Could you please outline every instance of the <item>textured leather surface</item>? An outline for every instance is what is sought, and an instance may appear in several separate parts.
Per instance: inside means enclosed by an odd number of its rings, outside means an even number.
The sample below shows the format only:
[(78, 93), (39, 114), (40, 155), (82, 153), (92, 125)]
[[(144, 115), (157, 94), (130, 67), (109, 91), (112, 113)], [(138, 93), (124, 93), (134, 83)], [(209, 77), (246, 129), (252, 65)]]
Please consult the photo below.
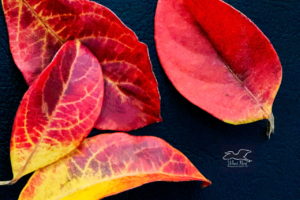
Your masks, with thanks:
[[(181, 183), (152, 183), (136, 189), (108, 198), (110, 200), (157, 200), (161, 199), (192, 200), (274, 200), (289, 199), (293, 200), (300, 199), (300, 169), (300, 86), (299, 82), (300, 72), (300, 43), (300, 0), (254, 0), (250, 1), (238, 0), (228, 0), (228, 2), (243, 12), (256, 23), (271, 40), (281, 59), (283, 66), (283, 80), (282, 85), (274, 105), (274, 113), (276, 120), (276, 131), (269, 142), (264, 135), (267, 122), (263, 121), (247, 125), (235, 126), (226, 124), (214, 118), (205, 112), (191, 104), (176, 92), (164, 73), (159, 63), (155, 49), (153, 37), (153, 23), (156, 1), (148, 0), (101, 0), (100, 2), (112, 10), (130, 27), (134, 30), (142, 41), (148, 44), (153, 67), (159, 83), (159, 87), (162, 98), (162, 114), (164, 121), (133, 132), (131, 134), (142, 135), (154, 135), (163, 138), (187, 155), (190, 159), (206, 177), (213, 181), (213, 185), (205, 189), (200, 189), (200, 184), (195, 182)], [(0, 17), (0, 180), (7, 180), (12, 177), (9, 156), (9, 146), (10, 134), (14, 116), (20, 100), (27, 87), (20, 73), (13, 62), (8, 45), (7, 31), (5, 25), (3, 13), (1, 10)], [(231, 150), (236, 151), (241, 148), (248, 149), (252, 151), (247, 157), (253, 161), (245, 168), (227, 168), (227, 163), (222, 158), (225, 151)], [(26, 176), (16, 184), (12, 186), (0, 186), (0, 200), (17, 200), (19, 193), (30, 176)], [(98, 134), (100, 131), (93, 131), (92, 135)]]

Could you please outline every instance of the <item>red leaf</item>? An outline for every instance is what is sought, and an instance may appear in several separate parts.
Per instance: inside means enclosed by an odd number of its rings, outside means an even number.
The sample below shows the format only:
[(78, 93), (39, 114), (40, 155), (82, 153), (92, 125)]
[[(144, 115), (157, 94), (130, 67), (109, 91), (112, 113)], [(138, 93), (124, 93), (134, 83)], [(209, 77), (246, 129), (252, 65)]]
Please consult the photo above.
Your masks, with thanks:
[(232, 7), (220, 0), (159, 0), (155, 18), (155, 39), (160, 60), (165, 71), (172, 83), (181, 94), (190, 101), (223, 121), (234, 124), (239, 124), (248, 123), (262, 119), (270, 119), (272, 122), (272, 105), (280, 84), (282, 73), (280, 61), (273, 47), (270, 42), (266, 37), (248, 18)]
[(15, 62), (23, 74), (27, 82), (31, 83), (36, 77), (49, 63), (56, 52), (65, 41), (76, 38), (91, 50), (98, 59), (102, 67), (105, 81), (105, 98), (103, 104), (103, 110), (95, 126), (99, 129), (122, 130), (130, 130), (139, 128), (155, 122), (161, 121), (160, 112), (160, 99), (157, 87), (157, 83), (152, 71), (152, 67), (149, 59), (147, 46), (139, 41), (135, 34), (128, 28), (109, 10), (103, 6), (91, 1), (83, 0), (42, 0), (3, 0), (3, 6), (9, 32), (10, 46)]
[(30, 87), (23, 97), (15, 118), (11, 141), (11, 160), (14, 177), (12, 182), (16, 181), (22, 176), (56, 161), (70, 152), (75, 149), (90, 132), (101, 110), (104, 91), (104, 86), (102, 72), (96, 57), (93, 56), (91, 52), (78, 41), (69, 41), (62, 46), (53, 60)]
[(62, 199), (66, 200), (81, 199), (97, 200), (112, 195), (155, 181), (191, 181), (193, 180), (202, 181), (203, 186), (207, 186), (212, 183), (204, 177), (183, 154), (164, 141), (158, 138), (149, 136), (132, 136), (122, 133), (115, 133), (113, 134), (102, 134), (85, 140), (80, 147), (69, 155), (55, 163), (34, 173), (20, 195), (19, 200), (46, 200)]

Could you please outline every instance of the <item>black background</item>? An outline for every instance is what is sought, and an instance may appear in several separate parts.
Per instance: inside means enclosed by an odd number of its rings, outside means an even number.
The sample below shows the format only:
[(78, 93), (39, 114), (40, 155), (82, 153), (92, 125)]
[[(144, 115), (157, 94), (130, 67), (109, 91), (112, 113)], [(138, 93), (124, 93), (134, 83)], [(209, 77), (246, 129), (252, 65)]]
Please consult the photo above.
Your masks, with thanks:
[[(226, 0), (232, 5), (244, 13), (257, 24), (270, 39), (278, 53), (283, 66), (283, 81), (274, 105), (273, 111), (276, 119), (276, 132), (268, 141), (264, 134), (266, 127), (266, 122), (262, 121), (246, 125), (235, 126), (223, 123), (185, 100), (173, 87), (162, 70), (155, 49), (153, 37), (153, 23), (156, 1), (150, 0), (102, 0), (97, 2), (104, 4), (112, 10), (139, 36), (140, 40), (148, 44), (154, 71), (158, 80), (162, 101), (162, 114), (164, 121), (130, 133), (137, 135), (153, 135), (161, 137), (180, 150), (191, 160), (206, 177), (213, 181), (213, 185), (205, 189), (200, 189), (200, 183), (195, 182), (173, 183), (151, 183), (106, 199), (111, 200), (141, 200), (157, 200), (161, 199), (186, 200), (279, 200), (286, 199), (295, 200), (300, 198), (300, 101), (299, 81), (300, 75), (300, 0)], [(7, 31), (2, 10), (0, 16), (0, 147), (0, 180), (7, 180), (12, 178), (9, 155), (9, 143), (12, 124), (19, 102), (27, 87), (20, 73), (14, 63), (9, 49)], [(231, 150), (236, 151), (241, 148), (249, 149), (253, 152), (247, 156), (252, 160), (248, 168), (227, 168), (226, 163), (222, 158), (224, 151)], [(26, 176), (13, 186), (0, 186), (0, 200), (17, 200), (19, 193), (30, 176)], [(93, 131), (92, 136), (100, 131)]]

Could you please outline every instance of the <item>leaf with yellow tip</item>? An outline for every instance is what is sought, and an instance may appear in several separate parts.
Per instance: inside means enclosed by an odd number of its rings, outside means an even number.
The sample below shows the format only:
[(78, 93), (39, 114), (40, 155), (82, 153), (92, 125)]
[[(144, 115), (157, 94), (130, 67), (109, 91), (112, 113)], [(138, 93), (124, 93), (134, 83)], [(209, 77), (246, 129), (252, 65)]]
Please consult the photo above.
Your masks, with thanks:
[[(98, 61), (89, 50), (78, 41), (69, 41), (63, 45), (47, 68), (41, 74), (24, 95), (17, 112), (14, 123), (12, 135), (10, 152), (13, 174), (13, 180), (7, 183), (12, 183), (16, 181), (21, 177), (27, 174), (56, 161), (78, 147), (82, 141), (90, 132), (101, 110), (104, 90), (104, 86), (101, 68)], [(6, 182), (0, 183), (5, 185)]]
[(133, 136), (123, 133), (115, 133), (113, 134), (103, 134), (87, 139), (73, 152), (64, 158), (53, 164), (34, 173), (20, 195), (19, 200), (73, 200), (77, 199), (92, 200), (97, 200), (112, 195), (155, 181), (202, 181), (204, 187), (211, 184), (182, 153), (177, 150), (161, 139), (150, 136)]

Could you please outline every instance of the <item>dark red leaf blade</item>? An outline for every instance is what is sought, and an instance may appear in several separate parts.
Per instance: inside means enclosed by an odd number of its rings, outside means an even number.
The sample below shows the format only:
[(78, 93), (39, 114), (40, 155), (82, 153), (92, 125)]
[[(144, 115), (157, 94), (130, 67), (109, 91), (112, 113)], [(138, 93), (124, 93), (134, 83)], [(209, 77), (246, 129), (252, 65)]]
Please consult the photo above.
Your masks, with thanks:
[(89, 48), (98, 59), (103, 69), (106, 89), (102, 112), (95, 126), (99, 129), (119, 130), (126, 131), (143, 127), (149, 124), (161, 121), (160, 110), (160, 97), (158, 92), (157, 83), (152, 70), (152, 66), (149, 57), (147, 47), (144, 43), (139, 42), (135, 34), (128, 28), (107, 8), (94, 2), (85, 0), (46, 0), (42, 1), (34, 0), (3, 0), (3, 7), (8, 28), (10, 41), (10, 46), (13, 56), (15, 62), (23, 74), (26, 81), (30, 84), (37, 76), (49, 63), (60, 46), (68, 40), (76, 38)]
[(179, 92), (192, 103), (205, 110), (219, 119), (232, 124), (239, 124), (248, 123), (262, 119), (269, 119), (273, 124), (272, 105), (275, 97), (279, 88), (281, 82), (282, 72), (280, 61), (273, 47), (267, 38), (248, 18), (232, 7), (220, 0), (159, 0), (156, 12), (155, 23), (155, 37), (158, 54), (163, 67), (170, 80)]
[(89, 133), (93, 127), (101, 110), (104, 91), (104, 83), (101, 68), (97, 59), (91, 52), (78, 41), (70, 41), (65, 43), (48, 66), (33, 83), (25, 94), (21, 102), (16, 115), (12, 132), (10, 152), (13, 174), (14, 176), (11, 182), (15, 182), (21, 177), (31, 172), (54, 162), (66, 155), (79, 146), (82, 141)]

